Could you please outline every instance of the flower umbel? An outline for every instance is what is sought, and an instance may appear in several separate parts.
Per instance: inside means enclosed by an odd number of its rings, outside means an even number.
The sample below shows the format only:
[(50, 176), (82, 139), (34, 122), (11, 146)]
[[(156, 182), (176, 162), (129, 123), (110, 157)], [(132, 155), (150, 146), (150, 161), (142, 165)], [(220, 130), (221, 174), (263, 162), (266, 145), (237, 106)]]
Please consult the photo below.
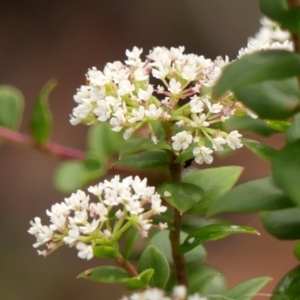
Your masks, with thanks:
[[(174, 151), (180, 154), (188, 150), (189, 146), (195, 149), (205, 147), (217, 152), (223, 148), (220, 144), (231, 147), (227, 141), (227, 133), (220, 130), (218, 124), (222, 123), (235, 113), (235, 108), (237, 104), (240, 114), (243, 109), (246, 115), (246, 110), (241, 103), (237, 102), (233, 95), (229, 93), (217, 102), (212, 99), (210, 92), (221, 72), (223, 66), (229, 63), (229, 58), (217, 57), (214, 61), (194, 54), (184, 54), (184, 47), (172, 48), (156, 47), (142, 60), (141, 55), (144, 50), (134, 47), (132, 51), (126, 50), (127, 60), (123, 63), (119, 61), (106, 64), (103, 71), (98, 70), (94, 67), (88, 70), (87, 76), (87, 84), (78, 89), (74, 99), (79, 105), (73, 109), (70, 122), (74, 125), (81, 123), (89, 125), (99, 122), (108, 122), (114, 132), (122, 131), (124, 139), (128, 139), (135, 131), (144, 126), (148, 126), (149, 133), (154, 143), (158, 143), (157, 135), (153, 129), (153, 122), (168, 123), (174, 132), (168, 143), (172, 144)], [(210, 163), (211, 159), (201, 159), (198, 155), (197, 163)], [(222, 138), (225, 142), (216, 142), (218, 137)], [(161, 81), (156, 84), (157, 80)]]
[[(166, 211), (166, 207), (161, 205), (161, 200), (159, 195), (155, 191), (154, 187), (147, 187), (147, 179), (142, 180), (137, 176), (134, 178), (130, 176), (121, 180), (119, 176), (115, 176), (113, 179), (88, 188), (90, 194), (95, 195), (99, 201), (95, 202), (90, 202), (90, 196), (80, 190), (72, 194), (70, 198), (65, 198), (64, 202), (52, 205), (51, 211), (47, 210), (47, 214), (50, 218), (50, 226), (42, 225), (41, 219), (37, 217), (29, 223), (32, 225), (28, 232), (36, 237), (36, 243), (32, 246), (36, 248), (43, 245), (47, 246), (48, 250), (38, 251), (39, 254), (46, 256), (65, 243), (71, 247), (76, 246), (79, 258), (90, 259), (93, 257), (93, 247), (100, 245), (110, 246), (115, 247), (118, 240), (126, 230), (132, 226), (136, 227), (139, 231), (142, 237), (146, 237), (152, 225), (152, 221), (151, 217)], [(166, 225), (162, 226), (158, 225), (158, 227), (164, 229)]]

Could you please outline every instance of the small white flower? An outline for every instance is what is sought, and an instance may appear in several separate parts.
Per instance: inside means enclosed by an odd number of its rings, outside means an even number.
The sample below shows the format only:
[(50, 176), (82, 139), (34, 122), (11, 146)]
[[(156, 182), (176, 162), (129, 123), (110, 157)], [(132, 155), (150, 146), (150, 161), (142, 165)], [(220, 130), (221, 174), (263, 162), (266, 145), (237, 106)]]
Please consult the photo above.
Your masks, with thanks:
[(180, 93), (181, 91), (181, 83), (177, 81), (175, 80), (177, 79), (172, 78), (169, 82), (169, 87), (168, 89), (171, 93), (176, 95)]
[(83, 243), (78, 243), (76, 246), (77, 250), (79, 250), (78, 255), (80, 258), (89, 260), (89, 259), (93, 258), (93, 250), (91, 245), (87, 245)]
[(148, 85), (147, 90), (139, 89), (138, 93), (138, 97), (142, 100), (147, 101), (149, 100), (153, 92), (153, 87), (152, 85)]
[(148, 109), (145, 110), (145, 115), (150, 118), (157, 119), (161, 116), (163, 112), (161, 108), (159, 107), (158, 109), (154, 104), (150, 104), (148, 108)]
[(192, 142), (193, 138), (191, 134), (190, 134), (186, 131), (181, 131), (171, 138), (173, 141), (172, 146), (174, 150), (178, 151), (187, 149), (188, 147)]
[(31, 234), (34, 235), (42, 231), (42, 227), (41, 220), (39, 217), (35, 217), (34, 220), (35, 221), (30, 221), (30, 225), (33, 226), (27, 231)]
[(159, 229), (162, 230), (167, 229), (168, 228), (168, 224), (166, 223), (161, 223), (161, 221), (158, 225)]
[(157, 87), (157, 93), (162, 94), (164, 93), (164, 87), (159, 85)]
[(206, 116), (205, 114), (201, 114), (199, 118), (196, 114), (192, 114), (192, 117), (193, 121), (191, 122), (191, 126), (194, 127), (208, 127), (210, 125), (209, 122), (206, 121)]
[(223, 149), (222, 145), (225, 144), (226, 144), (226, 140), (222, 137), (220, 136), (218, 136), (212, 140), (212, 146), (215, 151), (222, 151)]
[(134, 72), (135, 80), (137, 81), (141, 81), (148, 80), (149, 76), (147, 72), (144, 68), (137, 68)]
[(184, 299), (186, 298), (187, 290), (185, 286), (175, 286), (173, 290), (173, 297), (178, 300), (180, 299)]
[(199, 164), (203, 164), (204, 162), (207, 164), (208, 164), (212, 163), (213, 159), (213, 158), (211, 154), (212, 153), (214, 152), (210, 149), (204, 146), (200, 146), (202, 147), (196, 147), (193, 149), (193, 153), (195, 157), (195, 161)]
[(128, 119), (129, 124), (130, 123), (133, 123), (143, 120), (143, 119), (145, 115), (145, 110), (143, 106), (140, 106), (138, 110), (134, 109), (132, 110), (131, 115), (132, 117)]
[(134, 85), (128, 80), (124, 80), (119, 83), (118, 95), (121, 96), (122, 96), (132, 93), (135, 89)]
[(191, 108), (191, 112), (194, 113), (201, 113), (203, 110), (203, 103), (197, 95), (193, 95), (195, 96), (191, 97), (191, 101), (189, 103)]
[(70, 224), (71, 228), (68, 232), (68, 235), (63, 238), (64, 242), (67, 244), (71, 244), (78, 240), (78, 239), (80, 235), (79, 229), (78, 226), (77, 226), (73, 223)]
[(242, 137), (242, 135), (238, 133), (239, 132), (235, 130), (235, 131), (230, 132), (226, 138), (226, 141), (229, 147), (234, 150), (242, 147), (243, 146), (241, 142), (240, 137)]

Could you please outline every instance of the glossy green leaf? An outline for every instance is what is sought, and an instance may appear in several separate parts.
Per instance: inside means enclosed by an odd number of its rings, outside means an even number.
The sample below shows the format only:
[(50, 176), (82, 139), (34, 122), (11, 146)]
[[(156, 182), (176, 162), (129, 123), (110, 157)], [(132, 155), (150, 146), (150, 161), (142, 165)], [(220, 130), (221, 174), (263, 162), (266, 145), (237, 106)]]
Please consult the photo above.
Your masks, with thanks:
[(199, 274), (195, 274), (195, 271), (191, 280), (191, 276), (189, 277), (190, 287), (189, 289), (189, 293), (193, 294), (194, 293), (198, 293), (201, 295), (203, 295), (206, 288), (209, 284), (218, 274), (219, 273), (215, 273), (203, 275), (202, 275), (200, 271)]
[(226, 119), (224, 126), (225, 126), (225, 130), (229, 132), (233, 130), (246, 131), (252, 132), (267, 137), (275, 133), (276, 131), (269, 126), (267, 125), (265, 121), (259, 118), (255, 119), (249, 116), (245, 116), (241, 117), (237, 116), (231, 116), (227, 121)]
[(55, 80), (49, 80), (44, 86), (39, 94), (34, 106), (33, 109), (30, 121), (30, 127), (32, 135), (36, 142), (42, 144), (47, 142), (50, 136), (51, 131), (52, 127), (52, 115), (49, 107), (48, 100), (50, 94), (55, 87), (57, 83)]
[(227, 212), (238, 212), (242, 213), (257, 212), (264, 210), (274, 210), (286, 208), (294, 206), (294, 205), (287, 197), (281, 189), (276, 186), (272, 177), (268, 176), (243, 183), (235, 187), (216, 201), (210, 208), (207, 213), (207, 216), (210, 217), (217, 214)]
[(22, 118), (24, 103), (24, 98), (21, 92), (17, 89), (13, 87), (4, 85), (0, 85), (0, 126), (10, 129), (14, 130), (18, 129)]
[(294, 248), (294, 255), (299, 261), (300, 259), (300, 241), (298, 241)]
[(125, 260), (128, 260), (136, 243), (136, 239), (137, 240), (139, 236), (139, 231), (135, 228), (133, 227), (126, 231), (126, 240), (125, 245), (124, 252), (123, 256)]
[(273, 129), (280, 132), (284, 132), (285, 133), (290, 128), (291, 124), (291, 123), (286, 121), (280, 120), (269, 120), (265, 121), (268, 126)]
[(108, 246), (95, 246), (97, 247), (93, 247), (93, 251), (94, 255), (95, 256), (99, 258), (114, 258), (118, 257), (119, 253), (120, 252), (116, 249), (112, 247)]
[(296, 207), (290, 208), (279, 210), (263, 212), (260, 213), (262, 223), (267, 231), (274, 236), (279, 239), (285, 240), (296, 239), (300, 239), (300, 209)]
[(286, 0), (259, 0), (260, 8), (261, 12), (266, 16), (274, 20), (280, 21), (285, 15), (289, 9), (289, 7)]
[(300, 265), (299, 265), (293, 269), (285, 275), (277, 285), (274, 290), (272, 294), (271, 300), (299, 300), (300, 298)]
[(163, 167), (167, 166), (167, 153), (163, 151), (149, 151), (145, 152), (139, 153), (122, 158), (118, 161), (113, 164), (116, 165), (133, 168), (140, 169), (150, 168)]
[[(224, 296), (230, 299), (239, 300), (251, 300), (253, 296), (259, 292), (271, 279), (270, 277), (258, 277), (260, 278), (256, 278), (248, 280), (228, 290), (222, 294)], [(217, 300), (223, 300), (222, 296), (221, 298), (217, 298)]]
[[(154, 246), (161, 251), (161, 253), (165, 256), (167, 260), (170, 264), (173, 263), (171, 248), (169, 240), (169, 231), (165, 230), (157, 233), (150, 239), (149, 244)], [(201, 245), (200, 245), (196, 247), (196, 248), (189, 252), (185, 254), (185, 258), (187, 263), (190, 264), (198, 262), (203, 262), (206, 258), (207, 254), (205, 248)], [(181, 232), (180, 237), (180, 242), (182, 243), (188, 235), (187, 233), (183, 232)]]
[(165, 257), (156, 247), (152, 246), (148, 246), (144, 251), (142, 254), (138, 263), (138, 272), (140, 273), (144, 271), (149, 269), (153, 269), (154, 273), (152, 277), (149, 282), (150, 287), (164, 288), (168, 280), (170, 272), (169, 265), (167, 260)]
[(299, 7), (294, 7), (290, 9), (289, 10), (284, 16), (282, 16), (279, 22), (282, 29), (287, 30), (291, 32), (299, 35), (300, 33), (300, 25), (299, 21), (300, 17), (300, 7), (298, 6)]
[(242, 172), (243, 168), (239, 166), (228, 166), (224, 167), (210, 168), (197, 171), (190, 174), (183, 178), (183, 182), (187, 183), (191, 183), (197, 185), (202, 188), (204, 192), (200, 201), (192, 208), (185, 213), (190, 214), (194, 214), (205, 213), (210, 206), (218, 199), (227, 192), (234, 186)]
[(127, 290), (131, 290), (142, 289), (146, 288), (154, 273), (154, 269), (150, 269), (146, 270), (137, 276), (132, 278), (127, 281), (126, 286)]
[(81, 278), (93, 281), (104, 283), (112, 283), (112, 284), (128, 282), (127, 281), (131, 278), (125, 270), (118, 267), (110, 266), (99, 266), (101, 267), (96, 267), (85, 271), (78, 275), (78, 278)]
[(84, 184), (85, 183), (86, 183), (97, 179), (104, 175), (106, 171), (105, 160), (105, 158), (101, 156), (94, 155), (90, 153), (89, 152), (83, 161), (83, 162), (85, 173), (82, 179)]
[(254, 140), (243, 138), (242, 140), (242, 144), (248, 148), (248, 149), (261, 158), (267, 160), (267, 161), (271, 161), (273, 158), (278, 152), (277, 150), (269, 146), (262, 143), (258, 142)]
[(105, 122), (101, 122), (101, 123), (91, 126), (88, 133), (88, 147), (89, 151), (93, 153), (100, 154), (106, 157), (110, 157), (114, 154), (118, 152), (123, 141), (123, 138), (121, 134), (111, 130), (111, 126)]
[(162, 122), (158, 121), (153, 121), (155, 120), (151, 121), (150, 122), (151, 126), (154, 132), (154, 133), (160, 142), (161, 141), (165, 140), (165, 130), (164, 130)]
[(157, 192), (170, 204), (178, 209), (182, 213), (183, 213), (192, 207), (200, 201), (203, 190), (198, 186), (194, 184), (183, 182), (167, 181), (161, 185), (157, 188)]
[(294, 118), (293, 122), (290, 127), (286, 133), (286, 141), (287, 143), (291, 143), (295, 141), (300, 140), (300, 114), (296, 114)]
[(272, 167), (274, 179), (276, 183), (286, 194), (294, 203), (300, 205), (300, 186), (299, 182), (300, 174), (300, 139), (294, 142), (287, 145), (274, 157)]
[(172, 147), (167, 143), (163, 141), (159, 141), (156, 145), (151, 139), (146, 138), (134, 137), (129, 139), (124, 142), (121, 149), (120, 154), (121, 158), (131, 154), (146, 150), (154, 149), (171, 150), (172, 150)]
[(299, 110), (300, 96), (298, 84), (296, 78), (288, 78), (288, 79), (273, 81), (267, 81), (261, 82), (243, 87), (234, 91), (236, 96), (238, 100), (242, 102), (248, 107), (258, 114), (261, 118), (266, 119), (285, 119), (293, 115)]
[[(265, 50), (267, 51), (258, 52), (245, 56), (226, 66), (223, 70), (223, 72), (215, 87), (214, 96), (218, 98), (228, 90), (234, 91), (240, 90), (245, 87), (266, 81), (284, 79), (291, 77), (298, 76), (300, 73), (300, 56), (292, 52), (281, 50)], [(259, 90), (257, 92), (261, 93)]]
[[(227, 282), (225, 275), (219, 270), (213, 267), (207, 265), (201, 264), (187, 264), (187, 270), (188, 280), (190, 284), (189, 294), (193, 294), (192, 290), (193, 291), (198, 291), (202, 296), (207, 295), (219, 295), (226, 290)], [(171, 293), (173, 289), (177, 284), (177, 280), (174, 272), (172, 272), (169, 279), (167, 286), (165, 288), (166, 291)], [(209, 278), (214, 276), (214, 278), (209, 282)]]
[(81, 188), (84, 182), (84, 177), (86, 173), (85, 167), (84, 166), (82, 162), (69, 160), (62, 163), (58, 166), (55, 172), (54, 177), (54, 184), (55, 188), (62, 192), (69, 193)]
[(204, 226), (194, 231), (188, 235), (182, 244), (178, 247), (176, 252), (179, 254), (185, 253), (191, 250), (200, 244), (205, 242), (210, 241), (221, 239), (228, 236), (232, 234), (243, 233), (255, 234), (259, 234), (254, 228), (243, 226), (224, 224), (213, 224)]

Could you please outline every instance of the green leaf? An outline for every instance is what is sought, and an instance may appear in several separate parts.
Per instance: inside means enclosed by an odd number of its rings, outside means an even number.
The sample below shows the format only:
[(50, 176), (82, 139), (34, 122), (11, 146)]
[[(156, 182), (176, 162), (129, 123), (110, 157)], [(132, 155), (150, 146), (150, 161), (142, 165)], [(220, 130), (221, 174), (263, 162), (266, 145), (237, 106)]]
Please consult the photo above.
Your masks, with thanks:
[(40, 144), (45, 144), (48, 140), (51, 132), (52, 126), (52, 115), (49, 106), (48, 102), (48, 98), (50, 94), (57, 84), (56, 80), (49, 80), (44, 86), (39, 94), (34, 106), (30, 121), (30, 127), (32, 135), (36, 142)]
[(113, 164), (113, 165), (117, 165), (127, 167), (139, 169), (163, 167), (167, 166), (167, 153), (163, 151), (146, 151), (148, 152), (144, 152), (132, 155), (122, 158), (118, 161)]
[(114, 258), (118, 257), (119, 253), (118, 250), (112, 247), (108, 246), (95, 246), (97, 247), (93, 247), (93, 251), (94, 255), (95, 256), (99, 258)]
[(259, 118), (255, 119), (249, 116), (245, 116), (241, 117), (237, 116), (231, 116), (227, 121), (226, 119), (224, 126), (225, 126), (225, 130), (229, 132), (230, 131), (234, 130), (245, 131), (253, 132), (260, 135), (268, 137), (269, 136), (275, 133), (271, 126), (268, 126), (265, 121)]
[(194, 184), (183, 182), (168, 181), (164, 183), (157, 188), (157, 192), (170, 204), (178, 209), (182, 213), (183, 213), (192, 207), (200, 201), (203, 190), (198, 186)]
[(190, 283), (189, 294), (198, 293), (201, 295), (212, 295), (221, 294), (225, 290), (226, 284), (226, 279), (224, 275), (218, 270), (212, 267), (203, 265), (196, 266), (188, 269), (188, 278)]
[(97, 179), (101, 177), (106, 171), (105, 165), (102, 157), (88, 154), (83, 161), (71, 160), (65, 161), (60, 164), (55, 171), (54, 178), (54, 182), (55, 188), (63, 192), (69, 193), (74, 191), (80, 188), (85, 184), (89, 182)]
[(140, 273), (144, 271), (149, 269), (153, 269), (154, 270), (154, 274), (150, 280), (149, 283), (150, 287), (164, 288), (168, 280), (170, 272), (169, 265), (167, 260), (165, 257), (156, 247), (152, 246), (148, 246), (144, 251), (142, 254), (138, 263), (138, 272)]
[(69, 193), (81, 188), (84, 182), (84, 177), (86, 173), (86, 171), (82, 162), (69, 160), (62, 163), (58, 166), (55, 172), (54, 177), (54, 184), (55, 188), (62, 192)]
[(159, 141), (165, 140), (165, 131), (163, 127), (162, 122), (158, 121), (154, 121), (154, 120), (149, 122), (151, 125), (155, 134)]
[(200, 244), (205, 242), (210, 241), (221, 239), (229, 235), (239, 233), (259, 234), (255, 229), (250, 227), (244, 226), (233, 225), (223, 224), (212, 224), (210, 225), (204, 226), (189, 234), (181, 245), (178, 247), (176, 252), (179, 254), (183, 254), (191, 250)]
[(139, 236), (139, 231), (135, 228), (133, 227), (126, 231), (126, 240), (123, 257), (124, 257), (125, 260), (128, 260), (130, 256), (135, 245), (135, 243)]
[(88, 147), (89, 151), (98, 154), (100, 154), (106, 157), (110, 157), (119, 151), (123, 139), (121, 134), (111, 130), (111, 126), (105, 122), (101, 122), (101, 123), (91, 126), (88, 133)]
[(269, 146), (259, 142), (249, 139), (243, 138), (242, 140), (242, 144), (246, 146), (248, 149), (261, 158), (267, 160), (267, 161), (271, 161), (273, 158), (278, 152), (277, 150)]
[(298, 265), (282, 278), (282, 280), (278, 283), (273, 292), (273, 297), (272, 295), (271, 300), (298, 300), (300, 299), (299, 294), (300, 296), (300, 284), (299, 286), (300, 278), (300, 265)]
[(300, 259), (300, 242), (299, 240), (294, 248), (294, 255), (299, 261)]
[(259, 1), (260, 5), (260, 9), (262, 13), (263, 14), (268, 17), (274, 20), (280, 21), (285, 15), (289, 9), (289, 7), (286, 0), (261, 0)]
[(271, 176), (261, 178), (249, 181), (241, 184), (235, 187), (216, 201), (210, 208), (207, 213), (207, 216), (210, 217), (217, 214), (227, 212), (238, 212), (242, 213), (257, 212), (264, 210), (275, 210), (290, 207), (294, 205), (287, 197), (281, 189), (276, 186)]
[(127, 281), (126, 286), (127, 290), (131, 290), (142, 289), (146, 288), (154, 273), (154, 269), (150, 269), (146, 270), (137, 276), (132, 278)]
[(204, 192), (200, 201), (192, 208), (185, 213), (190, 214), (194, 214), (205, 213), (210, 206), (224, 194), (230, 190), (235, 184), (242, 172), (243, 168), (239, 166), (227, 166), (225, 167), (210, 168), (206, 169), (197, 171), (190, 174), (183, 178), (183, 182), (187, 183), (191, 183), (197, 185), (202, 188)]
[[(253, 296), (259, 292), (271, 279), (270, 277), (258, 277), (260, 278), (255, 278), (244, 282), (230, 289), (223, 293), (223, 297), (224, 296), (230, 299), (239, 300), (251, 300)], [(219, 300), (224, 299), (221, 297), (217, 299)]]
[(122, 283), (127, 282), (130, 278), (127, 272), (124, 270), (118, 267), (110, 266), (99, 266), (101, 267), (96, 267), (85, 271), (78, 275), (78, 278), (88, 279), (89, 280), (104, 283), (111, 283), (113, 284), (118, 283)]
[(124, 142), (121, 149), (120, 154), (121, 157), (124, 157), (130, 154), (136, 153), (141, 151), (153, 149), (170, 150), (172, 150), (172, 147), (167, 143), (163, 141), (159, 141), (156, 145), (151, 139), (147, 139), (138, 137), (136, 138), (134, 137), (129, 139)]
[(257, 52), (243, 57), (226, 66), (223, 70), (223, 72), (215, 87), (214, 94), (217, 99), (228, 90), (236, 91), (247, 86), (252, 85), (266, 81), (285, 79), (291, 77), (298, 76), (300, 73), (300, 56), (292, 52), (281, 50), (267, 50), (265, 51)]
[(18, 130), (22, 117), (24, 105), (24, 98), (21, 92), (17, 89), (13, 87), (4, 85), (0, 85), (0, 126), (14, 130)]
[(294, 203), (300, 205), (300, 186), (299, 182), (300, 174), (300, 154), (299, 156), (300, 148), (300, 139), (294, 142), (287, 145), (274, 157), (272, 167), (274, 179), (276, 183), (286, 194)]
[(269, 125), (268, 126), (273, 129), (280, 132), (284, 132), (284, 133), (290, 128), (291, 124), (290, 122), (278, 120), (268, 120), (264, 122)]
[(296, 207), (294, 208), (289, 208), (280, 210), (261, 212), (260, 217), (261, 215), (261, 220), (266, 230), (271, 234), (277, 238), (283, 240), (300, 239), (300, 209)]
[(288, 130), (286, 134), (286, 141), (287, 143), (291, 143), (297, 140), (300, 140), (300, 115), (299, 113), (295, 115), (293, 123), (291, 125)]
[(106, 171), (105, 160), (105, 158), (101, 156), (94, 155), (90, 153), (89, 152), (83, 161), (85, 172), (85, 173), (82, 179), (83, 184), (84, 184), (97, 179), (104, 175)]
[(294, 7), (290, 9), (289, 9), (287, 13), (282, 16), (279, 21), (282, 29), (287, 30), (291, 32), (299, 35), (300, 31), (300, 25), (299, 21), (300, 17), (300, 8), (298, 7)]
[[(157, 233), (150, 239), (149, 244), (154, 246), (161, 251), (161, 253), (165, 256), (167, 260), (170, 264), (173, 263), (171, 248), (169, 240), (169, 231), (165, 230)], [(207, 254), (205, 248), (201, 245), (200, 245), (196, 247), (196, 248), (189, 252), (185, 254), (185, 258), (187, 263), (190, 264), (198, 262), (203, 262), (206, 258)], [(188, 234), (184, 232), (180, 232), (180, 242), (182, 243), (188, 235)]]
[(192, 281), (189, 277), (190, 286), (189, 291), (190, 294), (196, 293), (200, 293), (198, 294), (203, 295), (206, 288), (213, 279), (218, 275), (219, 275), (218, 273), (214, 273), (210, 274), (202, 275), (200, 270), (200, 274), (193, 274), (193, 276)]
[(298, 84), (296, 78), (287, 78), (289, 79), (274, 81), (267, 81), (261, 82), (243, 87), (234, 91), (237, 98), (241, 101), (248, 107), (257, 113), (261, 118), (266, 119), (285, 119), (295, 114), (299, 109), (299, 102), (300, 96)]

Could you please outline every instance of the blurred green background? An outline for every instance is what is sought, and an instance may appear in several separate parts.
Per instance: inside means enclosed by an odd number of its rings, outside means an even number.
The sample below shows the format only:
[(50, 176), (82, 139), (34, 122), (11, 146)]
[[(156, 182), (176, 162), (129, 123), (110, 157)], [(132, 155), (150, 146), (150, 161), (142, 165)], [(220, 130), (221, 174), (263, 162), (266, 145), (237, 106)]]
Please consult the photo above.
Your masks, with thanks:
[[(88, 68), (94, 66), (101, 70), (106, 62), (125, 59), (125, 50), (135, 46), (142, 47), (145, 54), (154, 46), (160, 45), (168, 47), (184, 45), (187, 52), (214, 58), (219, 55), (227, 55), (233, 60), (240, 48), (246, 45), (247, 37), (253, 35), (259, 29), (259, 16), (258, 1), (248, 0), (190, 0), (186, 1), (166, 0), (111, 0), (62, 1), (14, 0), (8, 1), (0, 0), (0, 84), (14, 85), (23, 92), (26, 100), (25, 111), (21, 131), (27, 134), (30, 112), (38, 92), (49, 78), (56, 78), (59, 84), (49, 99), (54, 116), (53, 141), (75, 148), (84, 149), (87, 127), (69, 125), (69, 115), (74, 105), (72, 97), (78, 87), (85, 82), (85, 74)], [(65, 195), (55, 191), (52, 185), (52, 173), (60, 161), (36, 150), (7, 143), (0, 147), (0, 299), (15, 300), (112, 299), (120, 299), (125, 291), (123, 287), (98, 284), (77, 279), (77, 275), (83, 270), (104, 263), (96, 259), (84, 261), (77, 258), (76, 250), (65, 247), (43, 260), (31, 246), (35, 239), (27, 233), (29, 223), (36, 215), (46, 219), (45, 211), (54, 203), (62, 201)], [(270, 292), (279, 279), (296, 264), (292, 251), (294, 243), (277, 241), (265, 233), (255, 215), (230, 215), (231, 219), (237, 223), (255, 227), (262, 233), (261, 237), (240, 235), (208, 244), (208, 263), (218, 267), (228, 276), (230, 286), (256, 276), (268, 275), (276, 279), (264, 290)], [(241, 181), (269, 174), (269, 166), (244, 149), (235, 155), (222, 160), (216, 159), (215, 165), (238, 164), (246, 167)], [(282, 145), (281, 136), (271, 138), (270, 144), (278, 148)]]

